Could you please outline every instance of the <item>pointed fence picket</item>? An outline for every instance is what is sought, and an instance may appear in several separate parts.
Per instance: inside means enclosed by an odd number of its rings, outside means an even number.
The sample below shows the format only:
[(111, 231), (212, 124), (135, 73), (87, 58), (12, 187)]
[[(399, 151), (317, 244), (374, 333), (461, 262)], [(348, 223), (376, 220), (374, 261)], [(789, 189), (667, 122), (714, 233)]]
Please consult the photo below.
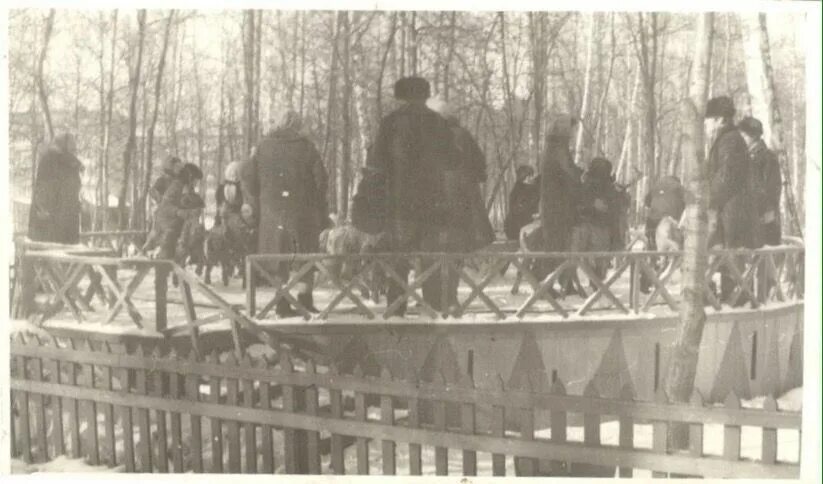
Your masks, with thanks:
[[(276, 359), (211, 355), (205, 358), (145, 352), (139, 346), (133, 353), (117, 352), (103, 344), (94, 348), (86, 341), (16, 337), (12, 342), (13, 455), (30, 462), (54, 458), (67, 450), (91, 463), (124, 467), (128, 472), (343, 473), (348, 462), (355, 473), (412, 474), (481, 474), (506, 475), (506, 461), (512, 458), (516, 475), (630, 475), (637, 469), (651, 470), (655, 476), (678, 475), (791, 478), (799, 476), (799, 462), (779, 462), (777, 429), (800, 430), (801, 414), (778, 410), (774, 398), (768, 398), (763, 409), (743, 409), (737, 396), (729, 394), (723, 407), (705, 407), (698, 393), (686, 404), (669, 404), (661, 392), (654, 402), (633, 401), (628, 391), (618, 400), (601, 399), (593, 386), (582, 396), (567, 395), (559, 378), (548, 393), (506, 387), (501, 381), (493, 388), (477, 388), (467, 374), (448, 384), (439, 374), (431, 383), (418, 382), (414, 374), (405, 380), (383, 371), (379, 377), (366, 377), (358, 366), (351, 375), (293, 358), (284, 348)], [(762, 455), (758, 461), (741, 458), (741, 427), (762, 428)], [(723, 425), (723, 454), (706, 456), (702, 447), (705, 425)], [(620, 428), (618, 445), (609, 445), (601, 439), (601, 421), (616, 418)], [(652, 449), (634, 446), (634, 425), (652, 425)], [(688, 446), (683, 450), (673, 449), (669, 442), (672, 428), (679, 425), (688, 429)], [(551, 419), (551, 438), (543, 438), (535, 427), (535, 412), (549, 412)], [(582, 416), (583, 442), (566, 439), (572, 416)], [(330, 447), (322, 445), (321, 435), (330, 435)], [(62, 421), (62, 430), (48, 422)]]

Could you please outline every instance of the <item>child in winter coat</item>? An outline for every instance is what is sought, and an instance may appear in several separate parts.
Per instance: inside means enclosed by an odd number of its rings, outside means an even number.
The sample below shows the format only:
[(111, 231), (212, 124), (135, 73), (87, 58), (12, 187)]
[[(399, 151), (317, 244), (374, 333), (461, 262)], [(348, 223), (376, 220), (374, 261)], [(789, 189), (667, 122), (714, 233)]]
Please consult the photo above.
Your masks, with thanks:
[(179, 159), (173, 158), (165, 171), (168, 178), (165, 182), (155, 181), (155, 186), (160, 186), (162, 192), (154, 216), (154, 221), (150, 232), (144, 245), (141, 250), (145, 253), (161, 247), (157, 257), (163, 259), (174, 259), (175, 246), (182, 227), (182, 219), (178, 213), (182, 207), (183, 192), (186, 184), (187, 173)]
[(193, 246), (198, 240), (202, 242), (206, 231), (200, 221), (205, 205), (204, 201), (194, 189), (194, 184), (202, 179), (202, 171), (195, 165), (191, 163), (186, 163), (183, 168), (183, 174), (186, 182), (183, 188), (183, 195), (181, 199), (181, 205), (178, 214), (182, 219), (182, 225), (175, 252), (175, 259), (179, 264), (184, 265), (189, 255), (194, 255), (198, 253), (197, 248)]

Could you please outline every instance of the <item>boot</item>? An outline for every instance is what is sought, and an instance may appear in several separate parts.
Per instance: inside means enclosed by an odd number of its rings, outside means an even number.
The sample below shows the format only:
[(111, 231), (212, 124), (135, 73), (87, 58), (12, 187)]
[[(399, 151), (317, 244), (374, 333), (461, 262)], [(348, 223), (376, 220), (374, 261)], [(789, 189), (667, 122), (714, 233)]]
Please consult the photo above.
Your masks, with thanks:
[(297, 301), (306, 308), (309, 312), (314, 313), (319, 313), (320, 311), (314, 306), (313, 301), (313, 293), (302, 293), (297, 295)]
[(285, 298), (281, 298), (276, 305), (275, 312), (278, 317), (283, 318), (293, 317), (298, 315), (297, 310), (293, 309), (289, 302)]

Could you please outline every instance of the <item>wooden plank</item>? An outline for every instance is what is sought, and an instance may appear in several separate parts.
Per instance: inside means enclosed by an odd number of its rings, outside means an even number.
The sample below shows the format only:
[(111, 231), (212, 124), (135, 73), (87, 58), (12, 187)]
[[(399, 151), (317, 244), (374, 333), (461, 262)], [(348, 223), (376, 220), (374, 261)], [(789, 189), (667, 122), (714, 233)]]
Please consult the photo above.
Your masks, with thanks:
[[(724, 426), (723, 440), (724, 444), (723, 458), (732, 461), (736, 461), (740, 460), (741, 446), (741, 426), (738, 425), (728, 424)], [(725, 408), (735, 410), (740, 408), (740, 401), (733, 391), (727, 395), (724, 404)]]
[[(123, 368), (119, 370), (120, 386), (120, 392), (129, 397), (123, 404), (118, 407), (121, 415), (121, 425), (123, 429), (124, 453), (124, 461), (126, 472), (135, 472), (134, 434), (133, 418), (131, 404), (131, 399), (134, 395), (130, 394), (129, 381), (129, 369)], [(70, 419), (70, 426), (72, 424)]]
[[(330, 461), (331, 469), (334, 474), (341, 475), (345, 474), (345, 466), (343, 440), (343, 436), (332, 432), (331, 439), (331, 459)], [(331, 412), (331, 418), (342, 420), (343, 416), (343, 412), (342, 391), (338, 389), (330, 389), (329, 392)], [(335, 377), (339, 374), (335, 366), (331, 366), (329, 370), (329, 374)]]
[[(308, 473), (316, 475), (321, 473), (320, 433), (317, 431), (309, 431), (307, 434), (307, 447)], [(318, 390), (316, 386), (308, 386), (305, 391), (305, 405), (307, 414), (317, 416), (319, 413)], [(316, 368), (314, 362), (309, 360), (306, 365), (306, 372), (312, 374), (316, 374)]]
[[(703, 457), (703, 442), (704, 426), (700, 423), (693, 423), (689, 425), (689, 454), (695, 457)], [(704, 404), (703, 398), (699, 391), (695, 390), (690, 400), (690, 404), (696, 407), (702, 408)]]
[[(151, 427), (149, 410), (145, 408), (137, 408), (137, 423), (140, 439), (137, 448), (140, 464), (140, 468), (141, 472), (153, 472), (153, 465), (151, 439)], [(135, 390), (140, 395), (147, 395), (147, 379), (146, 370), (136, 370), (135, 380), (136, 386)], [(138, 345), (138, 355), (143, 353)]]
[[(252, 474), (257, 474), (257, 460), (258, 454), (256, 440), (256, 425), (247, 422), (243, 426), (244, 442), (246, 462), (245, 469), (245, 473)], [(245, 407), (254, 408), (254, 380), (244, 379), (242, 383), (243, 404)], [(245, 365), (250, 367), (250, 362)]]
[[(667, 420), (655, 420), (652, 424), (653, 435), (652, 438), (652, 447), (654, 452), (661, 454), (668, 454), (668, 435), (669, 425)], [(658, 403), (664, 404), (668, 402), (665, 392), (660, 387), (655, 396), (655, 401)], [(659, 471), (652, 471), (652, 478), (668, 478), (668, 473)]]
[[(619, 447), (629, 450), (634, 448), (634, 421), (631, 417), (621, 416), (619, 419), (619, 432), (618, 443)], [(630, 387), (627, 385), (621, 389), (621, 399), (625, 401), (632, 401), (634, 396)], [(618, 470), (618, 477), (625, 478), (633, 477), (633, 469), (629, 467), (620, 467)]]
[[(418, 476), (422, 474), (422, 445), (412, 442), (409, 445), (409, 458), (410, 474)], [(413, 429), (420, 427), (420, 417), (419, 400), (416, 398), (410, 398), (407, 403), (408, 407), (408, 428)]]
[[(464, 404), (460, 407), (461, 425), (461, 431), (469, 435), (474, 435), (476, 432), (476, 421), (475, 406), (472, 404)], [(463, 474), (466, 476), (477, 476), (477, 451), (464, 449), (462, 453), (463, 465)], [(474, 388), (474, 383), (469, 374), (463, 374), (460, 383), (460, 387), (467, 389)]]
[[(439, 476), (444, 476), (448, 475), (448, 447), (444, 446), (435, 446), (435, 474)], [(446, 432), (447, 427), (446, 416), (447, 418), (446, 406), (446, 402), (442, 401), (436, 401), (432, 403), (434, 415), (434, 428), (442, 432)]]
[[(221, 420), (213, 417), (209, 422), (211, 437), (212, 462), (211, 469), (211, 473), (222, 473), (224, 469), (223, 464), (223, 428)], [(221, 384), (220, 378), (215, 376), (209, 376), (209, 391), (208, 402), (216, 404), (220, 404)], [(208, 358), (208, 362), (214, 364), (218, 363), (218, 358), (216, 353), (212, 353)]]
[[(202, 444), (201, 417), (194, 412), (187, 412), (191, 414), (190, 421), (190, 427), (189, 446), (190, 452), (191, 470), (196, 473), (203, 473)], [(195, 406), (200, 402), (199, 375), (185, 375), (185, 383), (187, 398), (186, 404), (189, 409)], [(180, 409), (181, 413), (186, 410)]]
[[(28, 391), (22, 390), (17, 392), (18, 398), (18, 419), (20, 427), (20, 431), (23, 460), (27, 463), (33, 463), (30, 417), (30, 396)], [(23, 380), (28, 377), (26, 358), (17, 356), (16, 361), (19, 375)]]
[[(183, 448), (182, 429), (181, 414), (173, 411), (170, 415), (171, 451), (172, 457), (172, 471), (175, 473), (184, 473)], [(172, 399), (183, 399), (180, 391), (183, 380), (178, 373), (169, 373), (169, 392)]]
[[(97, 403), (93, 400), (89, 400), (84, 403), (87, 410), (87, 430), (89, 439), (87, 440), (89, 444), (87, 449), (89, 464), (96, 466), (100, 464), (99, 447), (99, 439), (97, 415)], [(95, 388), (95, 379), (96, 377), (94, 365), (89, 364), (83, 367), (88, 378), (85, 385), (91, 388)], [(93, 351), (87, 341), (82, 351)]]
[[(534, 440), (535, 427), (534, 416), (534, 410), (531, 408), (520, 409), (520, 425), (521, 439), (526, 440)], [(537, 475), (537, 459), (525, 457), (517, 460), (519, 464), (519, 476), (531, 477)]]
[[(551, 442), (561, 445), (567, 441), (567, 412), (561, 408), (550, 410), (551, 438)], [(551, 472), (553, 476), (559, 476), (567, 474), (567, 463), (561, 460), (551, 460), (550, 463)], [(553, 384), (550, 390), (552, 395), (561, 396), (566, 396), (565, 386), (559, 378)]]
[[(52, 408), (52, 440), (55, 456), (65, 455), (64, 431), (63, 420), (63, 410), (62, 399), (58, 398), (51, 398)], [(57, 384), (61, 384), (61, 367), (59, 359), (51, 359), (49, 365), (50, 381)], [(57, 344), (56, 340), (53, 340), (53, 345)], [(11, 425), (10, 428), (13, 429), (15, 425)], [(112, 387), (106, 387), (109, 391)], [(109, 421), (111, 421), (111, 416), (109, 416)], [(112, 406), (106, 406), (107, 409)], [(11, 442), (15, 442), (13, 438)], [(113, 428), (113, 422), (111, 424)], [(114, 449), (113, 445), (111, 448)]]
[[(162, 410), (155, 410), (156, 437), (156, 467), (159, 472), (165, 473), (169, 472), (168, 463), (169, 454), (168, 449), (167, 422), (166, 412)], [(151, 393), (158, 397), (164, 396), (164, 373), (160, 371), (155, 371), (150, 374), (152, 383)], [(152, 359), (160, 359), (159, 353), (155, 352)]]
[[(493, 436), (499, 438), (505, 438), (505, 422), (506, 414), (505, 407), (501, 405), (492, 405), (492, 423), (491, 427)], [(505, 454), (494, 453), (492, 457), (493, 476), (506, 476)], [(501, 391), (505, 391), (505, 387), (502, 379), (498, 374), (497, 383), (497, 390)]]
[[(357, 472), (360, 475), (369, 475), (369, 440), (364, 437), (358, 437), (356, 440)], [(367, 418), (366, 395), (357, 391), (354, 396), (355, 404), (355, 420), (361, 422), (366, 422)], [(360, 368), (358, 366), (356, 370)]]
[[(49, 459), (48, 447), (47, 430), (48, 425), (46, 415), (46, 407), (43, 395), (35, 394), (31, 398), (34, 407), (35, 425), (35, 430), (38, 452), (41, 462), (47, 462)], [(41, 358), (33, 358), (31, 362), (31, 371), (33, 380), (38, 381), (44, 381), (43, 374), (43, 363)]]
[(167, 312), (168, 290), (168, 282), (170, 267), (165, 265), (154, 267), (154, 274), (155, 278), (154, 282), (155, 312), (154, 324), (152, 330), (160, 332), (166, 330), (168, 326)]
[[(266, 474), (274, 474), (275, 466), (273, 440), (273, 428), (269, 425), (261, 425), (261, 431), (262, 435), (261, 440), (262, 466), (261, 471)], [(259, 381), (260, 403), (260, 407), (265, 410), (271, 409), (271, 386), (269, 382)]]
[[(240, 428), (238, 421), (233, 419), (226, 422), (228, 447), (228, 472), (236, 474), (241, 472), (241, 451)], [(226, 379), (227, 394), (226, 405), (233, 407), (237, 407), (239, 403), (239, 383), (237, 379)], [(233, 355), (229, 355), (228, 365), (236, 366), (236, 361), (234, 361)]]
[[(383, 475), (396, 475), (396, 445), (394, 441), (390, 440), (382, 440), (381, 445), (383, 468)], [(394, 407), (394, 403), (391, 396), (380, 395), (380, 400), (381, 416), (380, 420), (383, 424), (391, 426), (395, 425)], [(385, 368), (381, 375), (381, 380), (389, 381), (393, 378)]]
[[(777, 430), (773, 428), (763, 428), (762, 439), (761, 459), (764, 464), (775, 464), (777, 461)], [(764, 403), (763, 409), (769, 411), (778, 411), (777, 403), (773, 396), (769, 394)]]
[(687, 423), (714, 423), (719, 424), (734, 423), (745, 426), (801, 429), (801, 414), (797, 412), (766, 412), (755, 409), (728, 410), (721, 407), (701, 408), (675, 403), (662, 405), (654, 402), (622, 402), (618, 400), (594, 399), (579, 396), (532, 393), (516, 390), (508, 390), (503, 393), (481, 389), (454, 392), (432, 384), (422, 383), (415, 387), (403, 382), (381, 383), (345, 375), (332, 377), (326, 374), (308, 375), (304, 373), (283, 374), (259, 368), (242, 369), (196, 361), (153, 360), (126, 355), (109, 355), (97, 352), (88, 354), (82, 352), (48, 347), (32, 348), (11, 344), (11, 354), (32, 357), (57, 358), (67, 363), (106, 365), (135, 369), (156, 369), (169, 372), (176, 371), (180, 373), (231, 378), (253, 378), (258, 380), (304, 386), (316, 385), (325, 388), (391, 395), (398, 398), (416, 398), (480, 405), (499, 405), (513, 407), (532, 406), (536, 409), (621, 416), (650, 420), (661, 419)]
[(663, 454), (645, 450), (627, 451), (618, 447), (605, 446), (595, 449), (573, 444), (558, 445), (552, 442), (539, 440), (503, 439), (485, 435), (467, 435), (460, 433), (442, 432), (427, 428), (390, 427), (377, 422), (340, 421), (322, 416), (318, 417), (275, 410), (266, 411), (201, 402), (193, 406), (190, 401), (176, 401), (169, 399), (69, 386), (13, 379), (9, 382), (11, 390), (62, 396), (72, 394), (81, 399), (93, 399), (102, 403), (185, 412), (201, 416), (261, 423), (282, 427), (288, 426), (308, 430), (320, 430), (378, 440), (388, 439), (418, 443), (422, 445), (470, 448), (489, 453), (507, 453), (540, 459), (552, 454), (557, 460), (591, 463), (596, 465), (625, 466), (677, 473), (688, 473), (699, 467), (705, 476), (721, 478), (725, 477), (796, 478), (799, 474), (799, 466), (795, 464), (765, 465), (759, 462), (742, 460), (735, 462), (708, 456), (698, 459), (682, 454)]
[[(68, 398), (65, 406), (68, 408), (68, 413), (71, 448), (71, 454), (72, 458), (78, 459), (82, 457), (81, 441), (80, 434), (80, 421), (79, 402), (77, 398)], [(67, 364), (67, 384), (73, 386), (78, 386), (77, 368), (77, 364)], [(74, 350), (74, 342), (72, 341), (70, 345)]]

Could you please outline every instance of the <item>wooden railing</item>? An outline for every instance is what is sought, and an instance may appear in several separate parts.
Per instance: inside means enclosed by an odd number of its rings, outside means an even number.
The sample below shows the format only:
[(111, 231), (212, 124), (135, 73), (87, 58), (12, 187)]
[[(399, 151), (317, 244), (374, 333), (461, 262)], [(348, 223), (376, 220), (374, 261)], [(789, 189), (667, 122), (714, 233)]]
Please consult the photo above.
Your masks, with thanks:
[[(334, 473), (517, 475), (632, 476), (636, 470), (648, 470), (658, 477), (674, 474), (707, 477), (798, 478), (800, 451), (783, 447), (787, 431), (799, 439), (801, 414), (779, 410), (774, 398), (768, 397), (762, 410), (741, 408), (740, 400), (731, 393), (722, 407), (706, 407), (697, 393), (688, 404), (670, 404), (661, 396), (654, 402), (600, 399), (594, 387), (583, 396), (567, 396), (559, 379), (549, 393), (506, 389), (502, 383), (494, 388), (476, 388), (468, 375), (457, 384), (417, 381), (415, 375), (389, 375), (386, 371), (378, 378), (363, 377), (358, 367), (352, 375), (341, 375), (334, 369), (290, 359), (284, 350), (273, 356), (237, 359), (233, 354), (206, 357), (146, 354), (139, 348), (132, 354), (112, 351), (108, 346), (55, 338), (45, 341), (15, 337), (11, 345), (12, 455), (28, 462), (45, 461), (63, 453), (95, 465), (122, 466), (129, 472)], [(685, 450), (669, 448), (669, 434), (675, 425), (687, 430)], [(551, 414), (549, 429), (534, 427), (538, 411)], [(759, 443), (754, 449), (742, 438), (744, 432), (758, 433)], [(722, 444), (714, 449), (704, 446), (704, 442)]]
[(105, 248), (113, 250), (118, 255), (123, 256), (127, 255), (128, 246), (131, 244), (141, 247), (145, 241), (146, 233), (145, 231), (132, 230), (134, 231), (111, 231), (89, 232), (84, 232), (80, 234), (81, 242), (89, 246)]
[[(470, 313), (486, 312), (498, 319), (536, 317), (558, 315), (563, 318), (582, 317), (596, 310), (606, 310), (623, 314), (636, 314), (651, 311), (677, 311), (680, 290), (678, 276), (683, 254), (668, 252), (596, 252), (592, 253), (483, 253), (463, 254), (441, 253), (379, 254), (336, 256), (316, 254), (252, 255), (247, 257), (247, 313), (258, 319), (278, 317), (273, 310), (281, 299), (285, 299), (305, 319), (324, 319), (336, 311), (353, 312), (366, 318), (390, 317), (407, 298), (417, 303), (419, 315), (426, 318), (460, 317)], [(720, 311), (724, 305), (739, 306), (744, 302), (754, 309), (766, 303), (803, 299), (803, 247), (778, 247), (753, 250), (723, 250), (711, 252), (704, 290), (707, 302)], [(443, 282), (449, 274), (457, 278), (461, 287), (457, 303), (445, 311), (437, 311), (419, 292), (422, 286), (438, 275)], [(327, 302), (317, 306), (321, 313), (314, 315), (297, 300), (295, 287), (314, 271), (333, 294)], [(402, 294), (379, 308), (363, 295), (382, 290), (389, 283), (400, 286)], [(579, 297), (562, 297), (557, 291), (564, 280), (571, 277), (581, 280)], [(723, 301), (713, 278), (720, 271), (725, 272), (734, 288)], [(403, 280), (397, 267), (401, 264), (407, 264), (417, 268), (410, 280)], [(523, 299), (512, 298), (519, 290), (520, 278), (530, 287), (531, 293)], [(350, 276), (343, 279), (329, 267), (349, 266)], [(275, 270), (285, 264), (290, 268), (288, 280), (279, 277)], [(511, 265), (518, 273), (516, 277), (503, 273)], [(446, 300), (446, 285), (442, 283), (441, 299)], [(649, 290), (644, 292), (641, 283), (648, 280)], [(541, 268), (548, 274), (541, 278), (536, 275)], [(381, 280), (382, 287), (377, 287), (374, 280)]]

